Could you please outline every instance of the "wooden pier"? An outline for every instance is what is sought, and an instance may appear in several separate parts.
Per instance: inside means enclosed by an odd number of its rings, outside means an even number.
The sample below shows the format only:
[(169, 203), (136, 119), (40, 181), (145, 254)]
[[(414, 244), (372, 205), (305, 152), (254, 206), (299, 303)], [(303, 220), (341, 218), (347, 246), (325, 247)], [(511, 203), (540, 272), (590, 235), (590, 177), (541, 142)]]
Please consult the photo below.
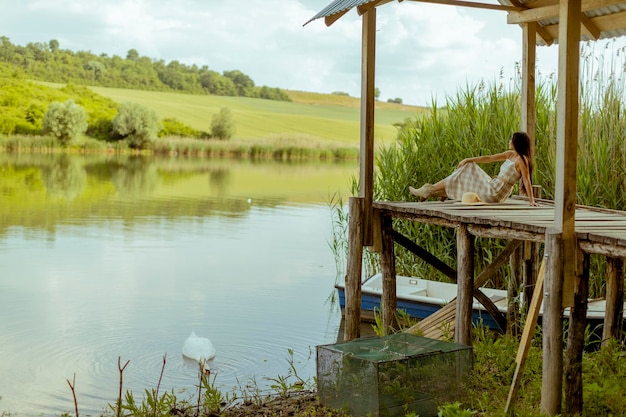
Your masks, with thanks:
[[(581, 375), (574, 359), (582, 354), (586, 317), (589, 271), (589, 255), (599, 255), (607, 258), (605, 318), (602, 337), (604, 341), (617, 336), (622, 329), (624, 293), (624, 265), (626, 258), (626, 212), (585, 206), (575, 206), (575, 233), (576, 249), (574, 258), (564, 258), (562, 234), (554, 229), (555, 207), (552, 201), (539, 199), (540, 207), (531, 207), (525, 197), (513, 197), (500, 204), (464, 205), (454, 201), (408, 202), (373, 201), (373, 243), (371, 249), (380, 253), (383, 278), (382, 311), (383, 328), (385, 332), (398, 328), (395, 322), (397, 305), (396, 292), (395, 245), (399, 244), (427, 262), (457, 283), (457, 298), (446, 310), (446, 320), (453, 320), (455, 342), (471, 345), (472, 305), (474, 297), (497, 319), (499, 311), (478, 289), (494, 275), (523, 245), (544, 243), (544, 260), (547, 277), (543, 289), (544, 319), (544, 334), (562, 336), (563, 307), (570, 307), (570, 321), (565, 361), (561, 355), (562, 344), (544, 344), (544, 354), (562, 360), (554, 366), (554, 378), (561, 378), (563, 371), (568, 381)], [(350, 201), (350, 240), (348, 272), (346, 276), (345, 341), (359, 337), (360, 309), (361, 297), (360, 290), (362, 241), (363, 207), (361, 198), (353, 197)], [(394, 218), (456, 229), (457, 267), (456, 271), (392, 228)], [(474, 241), (475, 237), (503, 239), (510, 242), (485, 270), (474, 276)], [(561, 264), (569, 264), (575, 272), (573, 283), (561, 283)], [(566, 392), (575, 395), (582, 386), (578, 382), (566, 385)]]
[[(477, 237), (541, 243), (545, 242), (554, 221), (554, 206), (551, 201), (541, 200), (541, 207), (531, 207), (524, 198), (511, 198), (504, 203), (479, 206), (463, 205), (453, 201), (412, 203), (408, 202), (374, 202), (373, 206), (382, 218), (380, 235), (385, 237), (382, 248), (382, 259), (392, 259), (394, 236), (400, 239), (400, 243), (411, 248), (391, 227), (392, 222), (384, 219), (400, 218), (423, 223), (453, 228), (457, 230), (457, 252), (458, 265), (457, 276), (459, 292), (458, 299), (464, 313), (457, 316), (458, 342), (472, 344), (469, 335), (471, 327), (471, 301), (474, 296), (473, 238)], [(594, 254), (607, 257), (609, 265), (607, 280), (607, 306), (603, 339), (616, 335), (622, 319), (623, 290), (623, 261), (626, 257), (626, 212), (579, 206), (576, 209), (576, 238), (582, 255)], [(396, 307), (395, 299), (383, 295), (385, 302), (383, 314), (383, 324), (392, 326)], [(388, 276), (387, 285), (395, 285), (395, 262), (383, 262), (383, 275)], [(422, 258), (440, 270), (440, 263), (433, 261), (432, 256), (426, 255)], [(588, 273), (583, 267), (578, 274), (588, 277)], [(393, 293), (392, 288), (383, 288)], [(485, 276), (480, 284), (487, 280)], [(565, 260), (572, 263), (576, 260)]]

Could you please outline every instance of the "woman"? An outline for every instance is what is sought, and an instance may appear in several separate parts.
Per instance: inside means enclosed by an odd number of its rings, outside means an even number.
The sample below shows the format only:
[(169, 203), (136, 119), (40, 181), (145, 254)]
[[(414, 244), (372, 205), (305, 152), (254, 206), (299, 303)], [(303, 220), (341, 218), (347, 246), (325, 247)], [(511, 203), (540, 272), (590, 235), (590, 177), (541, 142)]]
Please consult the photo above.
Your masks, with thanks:
[[(482, 201), (489, 203), (500, 203), (509, 197), (516, 182), (521, 178), (525, 193), (528, 197), (531, 206), (538, 206), (533, 197), (531, 177), (533, 168), (530, 156), (530, 140), (526, 132), (517, 132), (512, 135), (509, 145), (509, 150), (496, 154), (463, 159), (458, 165), (457, 169), (449, 176), (433, 185), (428, 183), (417, 189), (409, 187), (410, 193), (423, 201), (430, 197), (437, 197), (461, 200), (463, 194), (467, 192), (477, 193)], [(492, 178), (477, 165), (477, 163), (489, 163), (503, 161), (498, 175)]]

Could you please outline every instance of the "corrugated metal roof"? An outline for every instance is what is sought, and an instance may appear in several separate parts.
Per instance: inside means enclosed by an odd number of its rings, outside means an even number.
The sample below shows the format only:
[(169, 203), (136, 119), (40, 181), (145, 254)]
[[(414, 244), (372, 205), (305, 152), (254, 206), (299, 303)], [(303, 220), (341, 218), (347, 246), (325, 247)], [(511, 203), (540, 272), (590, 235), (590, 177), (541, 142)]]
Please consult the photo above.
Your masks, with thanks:
[(339, 13), (344, 12), (358, 6), (372, 2), (377, 0), (335, 0), (327, 6), (322, 10), (303, 25), (303, 26), (307, 24), (316, 19), (323, 18)]
[[(593, 26), (592, 31), (597, 31), (598, 38), (608, 38), (626, 36), (626, 1), (605, 1), (597, 3), (605, 6), (584, 9), (584, 13)], [(376, 1), (378, 0), (335, 0), (304, 24), (305, 25), (316, 19), (324, 18), (346, 12), (353, 8)], [(550, 44), (558, 41), (558, 32), (559, 16), (551, 16), (537, 20), (538, 28), (538, 44)], [(516, 6), (526, 7), (530, 10), (539, 10), (544, 7), (558, 6), (559, 0), (550, 0), (538, 2), (537, 0), (497, 0), (501, 5), (510, 6), (512, 2)], [(581, 33), (581, 40), (587, 41), (597, 39), (584, 27)], [(595, 3), (587, 3), (592, 5)]]
[[(626, 1), (599, 7), (595, 7), (588, 9), (583, 9), (584, 14), (599, 31), (599, 39), (626, 36)], [(558, 34), (559, 16), (536, 20), (539, 28), (539, 33), (538, 44), (543, 45), (558, 41)], [(540, 7), (536, 6), (537, 2), (534, 0), (516, 0), (523, 7), (539, 10), (542, 7), (551, 6), (545, 2), (540, 3)], [(596, 40), (596, 38), (583, 28), (581, 32), (581, 40), (585, 41)], [(501, 5), (510, 5), (510, 0), (498, 0)], [(543, 34), (549, 36), (548, 42), (541, 38), (541, 30), (544, 30)], [(550, 5), (559, 5), (559, 0), (553, 0)]]

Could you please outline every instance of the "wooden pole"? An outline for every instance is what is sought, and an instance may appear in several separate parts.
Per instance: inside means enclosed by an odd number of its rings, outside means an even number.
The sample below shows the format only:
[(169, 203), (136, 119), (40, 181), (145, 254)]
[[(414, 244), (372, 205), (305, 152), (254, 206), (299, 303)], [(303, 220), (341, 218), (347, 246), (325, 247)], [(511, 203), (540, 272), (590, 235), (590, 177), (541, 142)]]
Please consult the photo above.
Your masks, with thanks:
[(610, 338), (616, 338), (622, 329), (624, 293), (624, 260), (617, 258), (607, 257), (606, 301), (606, 306), (604, 324), (602, 339), (602, 346), (606, 346)]
[(581, 250), (578, 257), (582, 262), (582, 267), (576, 277), (576, 282), (574, 298), (575, 303), (570, 312), (567, 347), (565, 357), (565, 410), (566, 415), (582, 415), (583, 409), (583, 395), (582, 362), (586, 324), (589, 277), (589, 254), (583, 254)]
[(461, 223), (457, 231), (457, 260), (458, 265), (457, 274), (457, 302), (455, 332), (455, 342), (470, 346), (472, 345), (471, 333), (472, 325), (472, 310), (474, 286), (474, 238), (469, 232), (466, 224)]
[[(525, 241), (523, 247), (522, 281), (524, 296), (523, 298), (525, 306), (523, 307), (527, 307), (530, 299), (531, 299), (534, 292), (534, 288), (538, 272), (539, 244), (535, 242)], [(535, 199), (542, 198), (541, 187), (537, 186), (533, 186), (533, 194)]]
[[(580, 53), (579, 49), (580, 41), (581, 0), (561, 0), (559, 11), (559, 57), (558, 82), (557, 127), (556, 167), (555, 206), (555, 216), (554, 227), (562, 233), (563, 243), (563, 259), (572, 260), (576, 257), (577, 247), (575, 232), (576, 176), (578, 136), (578, 109)], [(563, 267), (564, 306), (572, 306), (573, 302), (575, 270), (573, 262), (564, 262)]]
[[(522, 69), (521, 108), (521, 130), (526, 131), (530, 139), (530, 159), (535, 161), (535, 130), (536, 110), (535, 106), (536, 88), (536, 56), (537, 28), (536, 22), (522, 23)], [(514, 272), (515, 280), (512, 284), (516, 283), (518, 287), (509, 289), (509, 309), (516, 307), (517, 291), (520, 283), (523, 283), (522, 290), (523, 294), (521, 307), (522, 311), (528, 311), (529, 304), (532, 297), (536, 278), (537, 253), (532, 256), (533, 249), (536, 253), (537, 244), (530, 242), (524, 242), (511, 267), (515, 266)], [(516, 322), (513, 312), (509, 312), (507, 333), (514, 335), (517, 329), (515, 326)]]
[(581, 9), (581, 0), (559, 0), (559, 50), (556, 163), (555, 206), (554, 229), (548, 232), (546, 238), (546, 249), (550, 257), (546, 274), (546, 292), (544, 298), (543, 333), (543, 358), (541, 412), (553, 417), (561, 412), (563, 362), (562, 317), (563, 305), (572, 306), (574, 302), (574, 292), (575, 260), (577, 253), (577, 247), (575, 231), (576, 181), (576, 167), (578, 134), (579, 53)]
[(536, 28), (536, 22), (522, 24), (523, 39), (522, 76), (522, 83), (521, 98), (522, 102), (521, 111), (521, 129), (527, 133), (531, 142), (530, 155), (532, 160), (534, 160), (535, 150), (535, 121), (536, 117), (535, 102), (535, 94), (536, 84), (535, 80), (536, 72), (536, 43), (537, 39)]
[(543, 360), (542, 377), (541, 412), (550, 416), (554, 416), (560, 413), (562, 396), (563, 346), (562, 304), (563, 244), (562, 234), (558, 230), (550, 229), (546, 232), (545, 255), (546, 259), (545, 286), (543, 303), (544, 307), (542, 320), (543, 332)]
[(396, 312), (397, 308), (396, 283), (396, 275), (394, 241), (392, 222), (392, 217), (383, 215), (381, 220), (382, 228), (382, 237), (383, 249), (381, 257), (381, 264), (383, 279), (382, 310), (383, 334), (390, 334), (392, 330), (397, 328)]
[(541, 265), (537, 280), (537, 284), (529, 305), (528, 313), (519, 346), (516, 358), (516, 367), (505, 407), (505, 414), (510, 415), (513, 409), (513, 404), (516, 398), (521, 380), (521, 376), (536, 328), (538, 318), (543, 296), (543, 286), (545, 270), (545, 259)]
[(360, 337), (361, 299), (361, 279), (363, 247), (363, 215), (363, 199), (356, 197), (350, 197), (349, 202), (349, 241), (347, 267), (347, 271), (345, 279), (345, 293), (346, 297), (345, 306), (345, 314), (344, 341), (348, 341)]
[(519, 298), (519, 289), (522, 282), (522, 263), (523, 247), (519, 247), (510, 257), (510, 278), (507, 284), (507, 326), (506, 333), (513, 336), (518, 334), (518, 320), (520, 316), (519, 311), (520, 307)]
[(375, 76), (376, 34), (376, 7), (371, 7), (362, 15), (362, 48), (361, 101), (360, 142), (360, 186), (359, 197), (363, 198), (363, 246), (371, 246), (373, 242), (372, 227), (373, 181), (374, 149), (375, 103)]

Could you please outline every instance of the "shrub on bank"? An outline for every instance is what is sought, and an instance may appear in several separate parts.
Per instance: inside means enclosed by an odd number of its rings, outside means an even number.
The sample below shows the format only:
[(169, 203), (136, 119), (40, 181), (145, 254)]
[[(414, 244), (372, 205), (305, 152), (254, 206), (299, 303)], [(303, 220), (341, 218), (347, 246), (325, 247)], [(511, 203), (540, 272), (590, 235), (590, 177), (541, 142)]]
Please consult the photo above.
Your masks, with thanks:
[(231, 111), (227, 107), (223, 107), (217, 114), (213, 115), (211, 123), (211, 137), (222, 140), (226, 140), (230, 139), (234, 135), (235, 129), (235, 125), (233, 120)]
[(159, 118), (155, 111), (145, 106), (136, 103), (128, 102), (121, 105), (118, 114), (113, 120), (112, 125), (113, 133), (117, 139), (125, 139), (128, 143), (129, 147), (133, 149), (149, 149), (154, 139), (156, 138), (161, 126)]
[(63, 103), (57, 102), (51, 103), (43, 119), (43, 130), (44, 134), (48, 134), (54, 136), (60, 142), (62, 146), (67, 146), (72, 140), (76, 138), (87, 130), (87, 115), (84, 109), (75, 103), (73, 99), (69, 99)]

